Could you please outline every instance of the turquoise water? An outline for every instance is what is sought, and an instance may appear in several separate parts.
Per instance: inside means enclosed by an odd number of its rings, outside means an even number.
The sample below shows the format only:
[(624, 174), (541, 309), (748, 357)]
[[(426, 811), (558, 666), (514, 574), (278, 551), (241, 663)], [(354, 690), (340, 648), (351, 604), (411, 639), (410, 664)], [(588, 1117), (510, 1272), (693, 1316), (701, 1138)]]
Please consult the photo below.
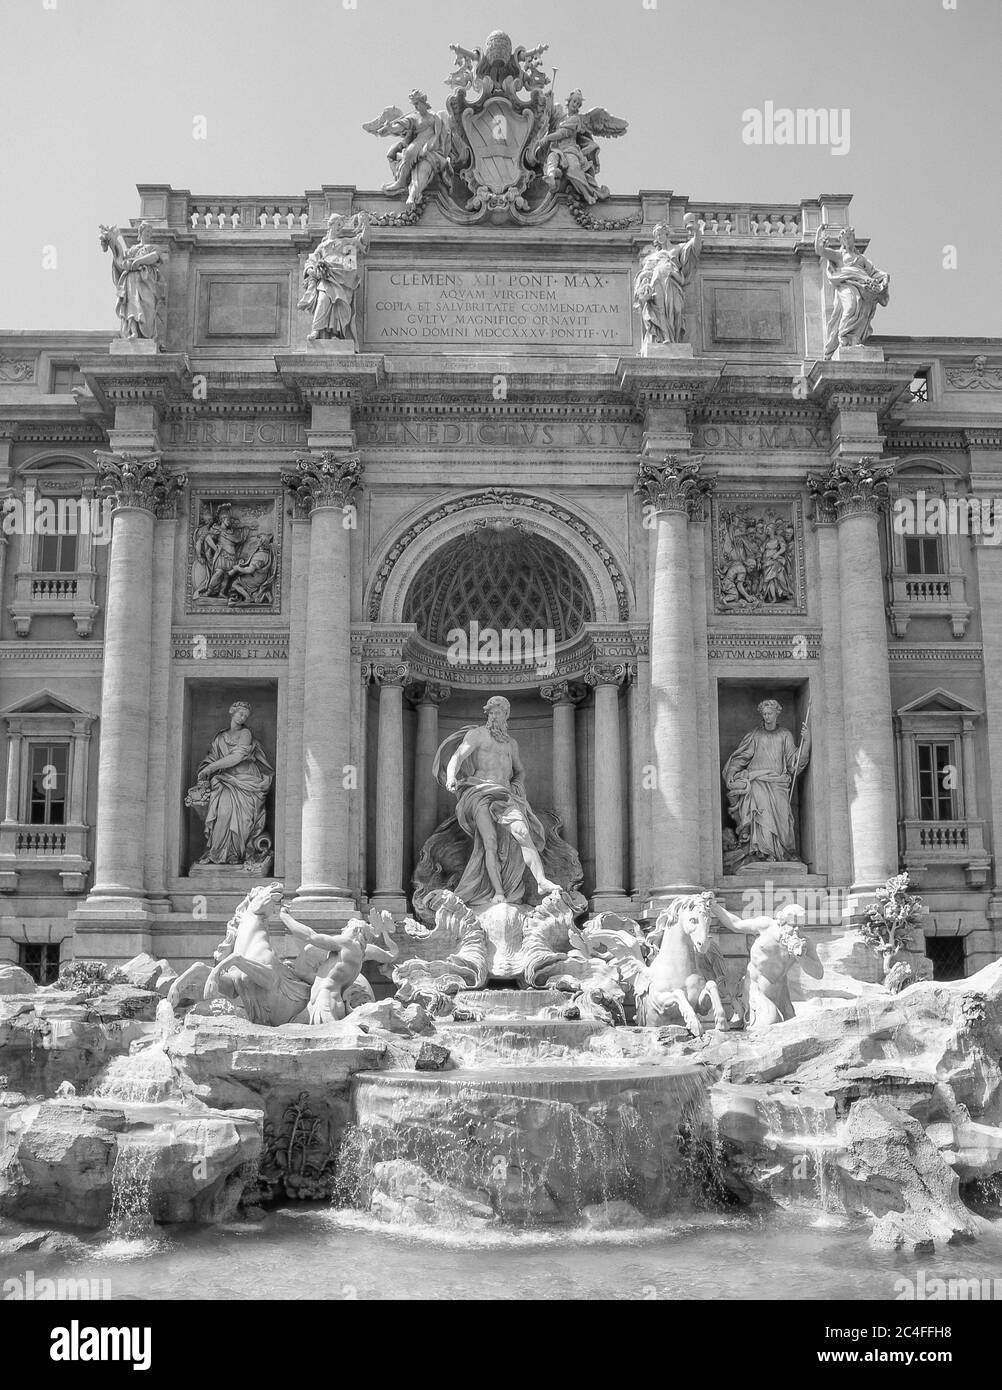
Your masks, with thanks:
[(709, 1215), (655, 1222), (636, 1231), (485, 1234), (419, 1232), (386, 1226), (360, 1213), (311, 1208), (270, 1213), (262, 1223), (173, 1230), (134, 1240), (92, 1236), (81, 1259), (30, 1252), (0, 1258), (0, 1279), (33, 1271), (35, 1278), (107, 1279), (111, 1299), (254, 1299), (589, 1300), (764, 1299), (787, 1300), (896, 1300), (895, 1280), (925, 1278), (999, 1279), (1002, 1293), (1002, 1222), (977, 1241), (931, 1257), (873, 1250), (865, 1229), (811, 1225), (812, 1218), (770, 1215), (767, 1219)]

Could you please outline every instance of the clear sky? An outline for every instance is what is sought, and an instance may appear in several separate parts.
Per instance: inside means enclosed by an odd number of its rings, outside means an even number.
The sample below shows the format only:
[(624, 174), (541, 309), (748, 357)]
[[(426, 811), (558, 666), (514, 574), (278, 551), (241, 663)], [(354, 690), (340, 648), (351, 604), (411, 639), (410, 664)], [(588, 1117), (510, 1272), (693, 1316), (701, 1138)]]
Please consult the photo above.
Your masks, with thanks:
[[(1002, 227), (1002, 81), (1002, 0), (645, 0), (355, 0), (269, 0), (0, 0), (0, 329), (115, 329), (108, 262), (98, 248), (98, 223), (125, 224), (139, 212), (135, 184), (160, 182), (208, 195), (295, 195), (329, 182), (375, 189), (386, 179), (385, 145), (359, 127), (419, 85), (443, 106), (454, 41), (475, 48), (492, 28), (506, 28), (517, 45), (547, 42), (559, 99), (580, 85), (586, 101), (631, 121), (627, 137), (605, 145), (601, 174), (615, 193), (666, 187), (704, 201), (795, 201), (824, 192), (853, 192), (853, 219), (876, 264), (892, 273), (892, 299), (876, 325), (880, 333), (1002, 336), (1002, 283), (994, 244)], [(742, 141), (742, 112), (770, 101), (784, 107), (849, 108), (851, 145), (844, 157), (820, 147), (750, 146)], [(192, 138), (197, 116), (206, 117), (208, 139)], [(956, 246), (956, 269), (943, 268), (946, 245)], [(46, 246), (56, 247), (56, 269), (42, 268)]]

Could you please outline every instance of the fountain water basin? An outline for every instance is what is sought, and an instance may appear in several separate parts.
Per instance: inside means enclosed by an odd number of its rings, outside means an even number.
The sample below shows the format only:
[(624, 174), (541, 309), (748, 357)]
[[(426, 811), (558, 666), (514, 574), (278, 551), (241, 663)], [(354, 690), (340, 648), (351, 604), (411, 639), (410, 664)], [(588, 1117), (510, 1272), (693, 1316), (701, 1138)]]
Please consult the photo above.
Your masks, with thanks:
[(520, 1225), (574, 1221), (591, 1205), (626, 1201), (647, 1216), (681, 1208), (693, 1200), (692, 1139), (712, 1132), (707, 1080), (699, 1063), (679, 1063), (612, 1069), (581, 1064), (553, 1066), (484, 1066), (434, 1074), (393, 1071), (357, 1076), (353, 1083), (354, 1124), (345, 1137), (339, 1163), (341, 1198), (392, 1220), (450, 1225), (459, 1210), (465, 1220)]

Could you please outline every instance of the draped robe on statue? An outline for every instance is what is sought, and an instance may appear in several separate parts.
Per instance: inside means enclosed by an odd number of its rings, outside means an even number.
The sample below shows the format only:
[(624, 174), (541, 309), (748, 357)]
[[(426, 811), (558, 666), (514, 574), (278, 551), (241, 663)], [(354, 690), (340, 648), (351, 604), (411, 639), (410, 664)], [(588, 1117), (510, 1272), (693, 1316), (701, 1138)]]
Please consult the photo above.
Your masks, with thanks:
[[(490, 903), (494, 897), (494, 890), (487, 871), (484, 844), (476, 823), (477, 812), (485, 805), (497, 827), (497, 861), (506, 899), (510, 903), (521, 903), (525, 896), (524, 875), (527, 869), (519, 847), (508, 827), (520, 817), (527, 825), (535, 847), (542, 854), (546, 844), (546, 830), (530, 807), (520, 783), (516, 782), (506, 785), (476, 777), (472, 755), (458, 770), (457, 780), (459, 788), (455, 813), (458, 824), (473, 843), (473, 849), (459, 882), (453, 890), (468, 907), (477, 907)], [(451, 751), (471, 731), (469, 726), (450, 736), (439, 748), (433, 766), (433, 776), (443, 783)]]
[(797, 761), (797, 746), (790, 731), (779, 726), (771, 731), (761, 726), (754, 729), (745, 737), (723, 767), (723, 778), (727, 788), (730, 812), (736, 827), (738, 842), (746, 852), (745, 857), (769, 860), (790, 860), (796, 857), (794, 823), (789, 795), (793, 771)]
[(227, 729), (216, 736), (199, 769), (235, 753), (245, 745), (245, 758), (233, 765), (210, 773), (210, 796), (205, 820), (206, 848), (200, 863), (242, 864), (254, 847), (254, 842), (264, 829), (266, 813), (266, 798), (275, 774), (260, 745), (246, 729)]

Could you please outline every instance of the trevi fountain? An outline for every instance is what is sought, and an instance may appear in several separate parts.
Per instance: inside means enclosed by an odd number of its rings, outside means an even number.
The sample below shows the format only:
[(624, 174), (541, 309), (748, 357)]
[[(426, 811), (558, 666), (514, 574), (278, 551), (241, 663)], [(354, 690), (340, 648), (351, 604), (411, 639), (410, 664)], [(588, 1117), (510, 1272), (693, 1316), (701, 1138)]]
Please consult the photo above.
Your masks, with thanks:
[[(599, 164), (628, 123), (573, 88), (556, 94), (542, 55), (495, 31), (480, 49), (457, 46), (443, 110), (418, 89), (364, 126), (386, 145), (391, 178), (378, 193), (331, 185), (289, 200), (230, 199), (142, 184), (140, 217), (95, 237), (94, 264), (111, 270), (120, 335), (85, 334), (0, 355), (0, 403), (21, 431), (1, 436), (8, 499), (36, 486), (106, 503), (114, 524), (108, 550), (82, 543), (72, 584), (54, 550), (41, 568), (14, 533), (4, 595), (6, 810), (0, 840), (0, 1257), (6, 1289), (73, 1277), (133, 1298), (890, 1299), (901, 1276), (993, 1275), (1002, 1254), (1002, 917), (991, 875), (999, 763), (983, 669), (1001, 622), (996, 550), (945, 538), (928, 584), (887, 515), (901, 496), (955, 497), (969, 448), (999, 455), (997, 343), (973, 359), (960, 339), (943, 344), (934, 379), (981, 432), (938, 463), (934, 398), (915, 416), (920, 350), (873, 336), (892, 278), (872, 261), (841, 194), (764, 206), (609, 193)], [(70, 353), (79, 373), (63, 391), (42, 376)]]

